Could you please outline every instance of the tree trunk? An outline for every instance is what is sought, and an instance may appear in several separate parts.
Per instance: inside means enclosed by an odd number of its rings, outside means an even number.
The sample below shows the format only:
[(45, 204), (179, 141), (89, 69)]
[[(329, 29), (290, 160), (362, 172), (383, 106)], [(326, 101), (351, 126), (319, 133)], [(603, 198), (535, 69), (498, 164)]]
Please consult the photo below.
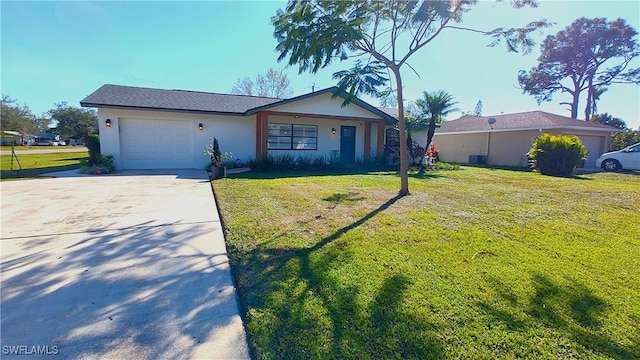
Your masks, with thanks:
[(433, 138), (435, 131), (436, 127), (435, 116), (432, 116), (430, 120), (429, 126), (427, 134), (427, 139), (425, 147), (425, 151), (427, 151), (428, 150)]
[(577, 119), (578, 108), (579, 102), (579, 94), (580, 93), (576, 92), (572, 95), (573, 97), (571, 105), (571, 118)]
[(572, 96), (572, 101), (570, 104), (566, 103), (563, 103), (570, 105), (571, 117), (572, 118), (577, 119), (579, 99), (580, 93), (581, 92), (579, 79), (576, 79), (574, 74), (574, 76), (572, 76), (572, 83), (573, 81), (574, 90), (572, 91), (568, 89), (567, 90)]
[(593, 77), (591, 76), (590, 75), (589, 79), (587, 91), (587, 99), (585, 109), (585, 121), (589, 121), (591, 116), (593, 100), (594, 96), (593, 90)]
[(400, 169), (401, 187), (399, 193), (400, 196), (404, 196), (409, 194), (408, 179), (408, 174), (406, 134), (406, 129), (405, 125), (402, 86), (402, 82), (400, 73), (400, 69), (396, 66), (390, 67), (394, 74), (396, 79), (396, 84), (398, 104), (398, 122), (400, 141)]

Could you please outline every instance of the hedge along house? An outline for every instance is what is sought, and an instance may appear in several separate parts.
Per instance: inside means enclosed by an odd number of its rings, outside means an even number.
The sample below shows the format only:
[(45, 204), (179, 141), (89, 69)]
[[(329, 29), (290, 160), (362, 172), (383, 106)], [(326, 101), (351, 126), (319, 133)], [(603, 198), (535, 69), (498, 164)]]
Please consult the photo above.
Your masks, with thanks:
[(595, 167), (595, 160), (609, 148), (611, 133), (620, 130), (597, 123), (593, 123), (540, 111), (533, 111), (513, 114), (504, 114), (492, 116), (464, 116), (456, 120), (447, 122), (437, 129), (434, 136), (434, 141), (440, 151), (439, 156), (441, 160), (451, 162), (514, 166), (527, 166), (527, 154), (531, 148), (533, 139), (543, 133), (574, 135), (578, 136), (589, 152), (585, 167)]
[(346, 94), (342, 93), (333, 98), (338, 88), (330, 88), (287, 99), (283, 99), (177, 90), (169, 90), (112, 85), (106, 84), (80, 102), (81, 106), (97, 108), (98, 112), (101, 152), (105, 154), (113, 154), (117, 169), (160, 169), (205, 168), (211, 160), (202, 152), (211, 139), (217, 138), (222, 152), (231, 152), (234, 159), (246, 160), (288, 154), (292, 156), (337, 158), (346, 163), (384, 154), (385, 126), (394, 126), (397, 119), (359, 99), (355, 99), (349, 106), (341, 107)]

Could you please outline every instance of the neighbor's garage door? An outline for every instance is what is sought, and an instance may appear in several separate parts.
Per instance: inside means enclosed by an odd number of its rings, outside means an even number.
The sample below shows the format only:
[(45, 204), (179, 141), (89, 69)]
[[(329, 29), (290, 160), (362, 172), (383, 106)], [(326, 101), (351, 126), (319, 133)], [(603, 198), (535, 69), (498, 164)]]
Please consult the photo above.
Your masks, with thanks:
[(586, 148), (589, 152), (587, 160), (584, 167), (595, 167), (595, 161), (602, 153), (602, 144), (604, 140), (601, 136), (586, 136), (580, 135), (579, 137)]
[(192, 168), (193, 150), (193, 138), (192, 123), (185, 121), (155, 120), (138, 119), (120, 119), (119, 123), (120, 135), (120, 153), (123, 169), (169, 169)]

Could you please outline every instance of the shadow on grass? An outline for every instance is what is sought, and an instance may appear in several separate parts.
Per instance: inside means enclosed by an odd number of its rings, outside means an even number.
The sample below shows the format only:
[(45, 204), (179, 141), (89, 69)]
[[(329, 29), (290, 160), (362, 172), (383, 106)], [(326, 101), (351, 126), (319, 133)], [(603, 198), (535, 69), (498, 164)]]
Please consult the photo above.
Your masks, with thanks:
[[(399, 171), (390, 170), (382, 170), (378, 171), (325, 171), (321, 172), (307, 171), (285, 171), (263, 172), (247, 172), (227, 175), (227, 178), (236, 179), (274, 179), (287, 178), (310, 177), (333, 176), (367, 175), (388, 176), (400, 177)], [(448, 170), (428, 170), (430, 171), (414, 172), (409, 172), (408, 175), (411, 178), (422, 179), (437, 178), (444, 177), (441, 173), (443, 171), (450, 171)]]
[(379, 175), (383, 174), (392, 175), (398, 172), (390, 171), (347, 171), (343, 170), (337, 171), (295, 171), (275, 171), (255, 172), (253, 171), (227, 175), (228, 178), (239, 179), (274, 179), (287, 178), (310, 177), (331, 176), (354, 175)]
[(350, 192), (348, 193), (335, 193), (330, 196), (323, 198), (322, 200), (332, 203), (334, 207), (339, 204), (352, 204), (366, 199), (358, 192)]
[(431, 170), (429, 171), (424, 171), (409, 173), (408, 176), (410, 178), (421, 179), (440, 178), (444, 176), (436, 172), (436, 170)]
[[(478, 306), (496, 322), (502, 324), (511, 331), (520, 331), (531, 330), (538, 333), (542, 328), (553, 332), (579, 345), (593, 354), (601, 354), (611, 358), (640, 358), (640, 349), (622, 345), (611, 340), (602, 329), (611, 305), (602, 299), (596, 296), (590, 288), (574, 280), (570, 280), (569, 284), (565, 285), (556, 284), (546, 276), (539, 274), (535, 274), (530, 278), (533, 284), (534, 292), (528, 299), (519, 298), (510, 288), (494, 278), (488, 282), (501, 300), (501, 305), (494, 303), (479, 302)], [(585, 356), (584, 350), (573, 348), (577, 356)], [(640, 338), (640, 333), (630, 334), (635, 339)]]
[[(0, 178), (4, 179), (19, 178), (30, 178), (42, 176), (42, 174), (53, 172), (63, 171), (77, 169), (81, 166), (78, 164), (70, 164), (72, 165), (53, 166), (34, 168), (25, 169), (19, 170), (4, 170), (0, 171)], [(68, 159), (62, 159), (56, 161), (70, 160)]]
[[(404, 312), (402, 304), (405, 292), (413, 283), (404, 275), (390, 270), (373, 295), (368, 292), (372, 285), (363, 285), (350, 275), (344, 276), (335, 270), (353, 262), (353, 254), (344, 242), (336, 240), (362, 225), (397, 202), (401, 197), (395, 196), (356, 221), (337, 230), (311, 246), (306, 248), (266, 247), (252, 249), (245, 252), (233, 248), (233, 244), (229, 244), (231, 257), (249, 330), (251, 345), (260, 357), (287, 358), (444, 358), (443, 345), (432, 336), (438, 329), (429, 321)], [(357, 194), (334, 194), (324, 200), (335, 201), (347, 198), (357, 198)], [(364, 234), (351, 233), (350, 236), (360, 237)]]
[(464, 164), (464, 167), (479, 168), (487, 169), (492, 170), (502, 170), (520, 172), (534, 172), (533, 169), (523, 166), (515, 166), (497, 165), (475, 164)]
[(560, 178), (578, 180), (586, 180), (590, 181), (595, 179), (592, 178), (583, 176), (581, 175), (586, 175), (589, 173), (579, 173), (571, 174), (570, 176), (550, 175), (546, 174), (536, 173), (537, 175), (546, 177), (551, 178)]
[(53, 161), (78, 161), (83, 159), (87, 159), (86, 155), (85, 157), (76, 157), (70, 158), (56, 159)]

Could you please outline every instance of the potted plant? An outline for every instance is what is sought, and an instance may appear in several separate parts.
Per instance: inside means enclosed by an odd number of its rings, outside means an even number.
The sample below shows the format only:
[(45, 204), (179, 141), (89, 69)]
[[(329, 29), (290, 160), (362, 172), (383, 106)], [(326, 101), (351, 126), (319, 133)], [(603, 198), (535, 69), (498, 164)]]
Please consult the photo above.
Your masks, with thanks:
[(225, 162), (232, 158), (232, 154), (228, 152), (222, 153), (220, 150), (218, 140), (214, 137), (205, 148), (204, 153), (210, 157), (211, 161), (208, 170), (212, 173), (211, 176), (212, 179), (218, 179), (226, 176), (226, 169)]

